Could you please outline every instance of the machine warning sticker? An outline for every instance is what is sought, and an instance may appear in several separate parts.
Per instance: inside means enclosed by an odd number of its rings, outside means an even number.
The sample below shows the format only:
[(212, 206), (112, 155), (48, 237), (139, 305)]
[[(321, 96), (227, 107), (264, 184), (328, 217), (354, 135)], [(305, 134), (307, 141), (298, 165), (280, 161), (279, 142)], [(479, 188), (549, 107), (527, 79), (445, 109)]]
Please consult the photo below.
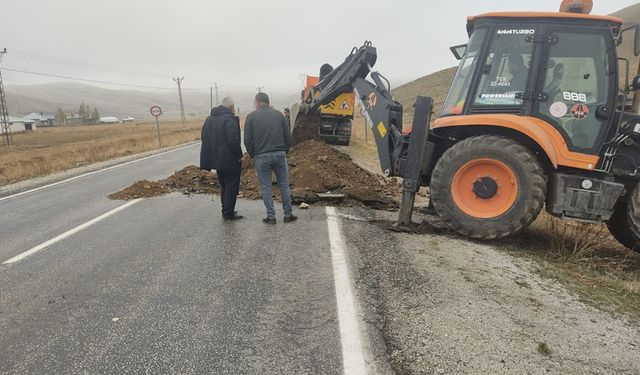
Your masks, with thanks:
[(349, 110), (350, 108), (350, 107), (346, 100), (345, 100), (341, 103), (340, 108), (342, 110)]
[(387, 131), (382, 121), (381, 120), (377, 126), (377, 129), (381, 137), (384, 138), (387, 133)]
[(375, 92), (371, 92), (368, 97), (368, 108), (371, 109), (375, 108), (375, 107), (377, 103), (377, 95)]
[(585, 118), (589, 115), (589, 109), (587, 105), (583, 104), (576, 104), (572, 106), (571, 110), (571, 114), (574, 119), (581, 120)]
[(556, 118), (561, 118), (565, 116), (568, 112), (568, 108), (566, 104), (562, 102), (557, 101), (559, 102), (555, 102), (550, 106), (549, 110), (551, 115)]

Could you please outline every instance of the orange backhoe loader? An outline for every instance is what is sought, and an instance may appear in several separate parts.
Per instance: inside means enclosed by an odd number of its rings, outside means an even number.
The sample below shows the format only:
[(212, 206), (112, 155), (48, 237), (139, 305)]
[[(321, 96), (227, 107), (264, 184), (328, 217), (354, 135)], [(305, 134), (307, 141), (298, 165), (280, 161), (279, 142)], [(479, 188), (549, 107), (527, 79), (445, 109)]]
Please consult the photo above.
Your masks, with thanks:
[[(563, 1), (561, 12), (508, 12), (484, 14), (468, 18), (467, 29), (470, 38), (467, 44), (450, 48), (461, 62), (439, 117), (430, 125), (432, 98), (419, 96), (416, 101), (411, 134), (403, 134), (403, 106), (392, 98), (388, 82), (380, 73), (370, 71), (378, 56), (370, 41), (352, 52), (341, 66), (332, 72), (333, 77), (311, 101), (311, 108), (330, 102), (340, 93), (353, 90), (374, 133), (382, 169), (387, 176), (403, 176), (403, 193), (398, 222), (399, 227), (410, 224), (415, 194), (421, 186), (429, 186), (435, 211), (449, 227), (466, 236), (481, 239), (501, 238), (515, 233), (529, 225), (545, 206), (551, 215), (593, 223), (605, 222), (616, 239), (631, 249), (640, 250), (640, 118), (638, 114), (640, 75), (629, 82), (629, 61), (619, 56), (617, 48), (624, 38), (634, 36), (635, 56), (640, 54), (639, 26), (614, 17), (590, 15), (591, 1)], [(636, 91), (633, 109), (627, 106), (627, 96)]]

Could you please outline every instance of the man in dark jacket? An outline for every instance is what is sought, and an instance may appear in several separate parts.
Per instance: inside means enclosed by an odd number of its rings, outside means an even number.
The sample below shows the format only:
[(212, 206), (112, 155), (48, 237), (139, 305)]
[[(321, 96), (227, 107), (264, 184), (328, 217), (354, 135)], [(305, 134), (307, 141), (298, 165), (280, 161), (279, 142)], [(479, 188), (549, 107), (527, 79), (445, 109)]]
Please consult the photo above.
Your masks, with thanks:
[(200, 168), (206, 170), (216, 170), (221, 189), (222, 215), (225, 220), (237, 220), (243, 217), (235, 212), (235, 207), (240, 185), (241, 163), (242, 154), (241, 143), (241, 135), (238, 117), (234, 113), (234, 103), (231, 98), (225, 96), (221, 105), (212, 109), (203, 126), (201, 137), (202, 141), (200, 159)]
[(288, 167), (286, 155), (292, 145), (292, 138), (289, 126), (283, 114), (269, 106), (269, 97), (264, 93), (258, 93), (255, 98), (256, 110), (249, 114), (245, 122), (245, 128), (244, 141), (248, 154), (253, 158), (257, 176), (261, 185), (261, 193), (267, 213), (267, 217), (263, 221), (268, 224), (276, 224), (274, 203), (272, 193), (272, 172), (276, 175), (278, 186), (281, 192), (285, 223), (294, 221), (298, 218), (293, 215), (288, 177)]

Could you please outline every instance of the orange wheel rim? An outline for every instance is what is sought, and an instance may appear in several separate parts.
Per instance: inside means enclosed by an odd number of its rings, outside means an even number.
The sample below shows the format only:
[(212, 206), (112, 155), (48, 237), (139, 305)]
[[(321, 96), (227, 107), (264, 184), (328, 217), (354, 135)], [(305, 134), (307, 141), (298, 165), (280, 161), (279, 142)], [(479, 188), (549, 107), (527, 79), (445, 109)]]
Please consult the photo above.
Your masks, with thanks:
[(464, 164), (456, 173), (453, 179), (451, 189), (453, 200), (457, 207), (466, 214), (475, 218), (485, 219), (498, 217), (506, 212), (513, 206), (518, 194), (518, 184), (517, 179), (511, 168), (502, 162), (494, 159), (484, 158), (470, 161)]

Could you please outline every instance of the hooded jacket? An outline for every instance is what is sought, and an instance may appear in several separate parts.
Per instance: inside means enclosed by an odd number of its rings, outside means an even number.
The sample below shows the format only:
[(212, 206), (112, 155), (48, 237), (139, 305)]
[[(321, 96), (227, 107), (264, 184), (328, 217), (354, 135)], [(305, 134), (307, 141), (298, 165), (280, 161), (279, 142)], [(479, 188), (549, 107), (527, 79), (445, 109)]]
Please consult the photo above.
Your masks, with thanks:
[(232, 113), (226, 106), (219, 106), (211, 109), (211, 114), (205, 121), (202, 129), (201, 138), (200, 168), (207, 170), (215, 170), (227, 172), (235, 172), (240, 170), (241, 166), (242, 151), (241, 146), (241, 135), (239, 123), (239, 118)]

